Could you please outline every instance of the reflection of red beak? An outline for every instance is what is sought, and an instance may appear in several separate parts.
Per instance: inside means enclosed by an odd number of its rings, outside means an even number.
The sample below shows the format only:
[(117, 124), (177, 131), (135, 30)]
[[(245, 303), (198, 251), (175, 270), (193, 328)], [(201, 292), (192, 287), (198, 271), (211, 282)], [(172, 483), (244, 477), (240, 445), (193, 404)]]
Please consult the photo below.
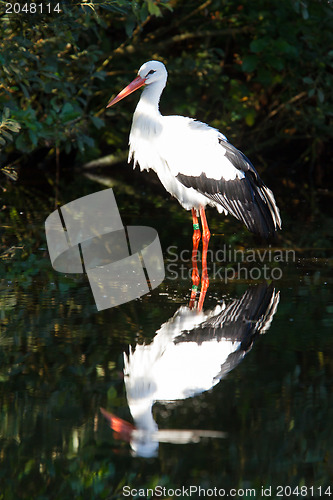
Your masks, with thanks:
[(116, 433), (116, 439), (122, 439), (129, 442), (131, 438), (132, 433), (135, 428), (132, 424), (118, 417), (102, 408), (100, 410), (104, 417), (109, 421), (111, 429)]
[(146, 80), (138, 76), (113, 99), (107, 104), (107, 108), (113, 105), (144, 85)]

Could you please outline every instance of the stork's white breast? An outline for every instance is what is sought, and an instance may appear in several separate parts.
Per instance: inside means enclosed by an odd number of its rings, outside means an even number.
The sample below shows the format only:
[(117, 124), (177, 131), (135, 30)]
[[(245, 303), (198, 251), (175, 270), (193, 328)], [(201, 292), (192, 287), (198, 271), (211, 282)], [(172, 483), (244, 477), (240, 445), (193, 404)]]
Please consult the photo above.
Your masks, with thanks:
[(158, 172), (166, 169), (170, 170), (170, 174), (175, 177), (180, 173), (190, 176), (200, 176), (204, 171), (208, 178), (230, 180), (244, 177), (243, 172), (235, 168), (225, 155), (226, 151), (218, 140), (226, 140), (225, 136), (215, 129), (193, 119), (180, 116), (167, 116), (145, 117), (141, 116), (134, 119), (130, 137), (130, 157), (134, 155), (134, 160), (140, 164), (141, 169), (152, 169)]

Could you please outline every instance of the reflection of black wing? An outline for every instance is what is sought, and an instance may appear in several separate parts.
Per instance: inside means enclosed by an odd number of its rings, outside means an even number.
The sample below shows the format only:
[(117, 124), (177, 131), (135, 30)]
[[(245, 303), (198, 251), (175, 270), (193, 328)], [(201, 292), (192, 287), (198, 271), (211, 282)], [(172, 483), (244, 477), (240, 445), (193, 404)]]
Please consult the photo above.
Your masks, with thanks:
[(235, 342), (240, 342), (240, 347), (233, 353), (229, 355), (226, 361), (221, 367), (221, 371), (215, 378), (220, 379), (229, 371), (237, 365), (251, 347), (255, 338), (256, 334), (265, 332), (269, 328), (277, 307), (279, 300), (279, 293), (276, 293), (272, 285), (261, 284), (255, 287), (249, 288), (240, 299), (234, 299), (218, 314), (211, 317), (202, 323), (196, 328), (190, 331), (183, 331), (174, 341), (175, 343), (186, 342), (195, 342), (200, 345), (203, 342), (212, 340), (219, 341), (223, 339)]

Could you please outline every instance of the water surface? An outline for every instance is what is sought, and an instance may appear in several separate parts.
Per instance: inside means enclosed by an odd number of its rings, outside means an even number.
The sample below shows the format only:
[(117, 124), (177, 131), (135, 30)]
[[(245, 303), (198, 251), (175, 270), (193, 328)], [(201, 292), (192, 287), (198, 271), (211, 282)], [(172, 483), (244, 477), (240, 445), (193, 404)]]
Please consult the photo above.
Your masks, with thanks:
[[(2, 236), (0, 320), (1, 442), (0, 499), (123, 498), (128, 493), (133, 497), (152, 496), (142, 489), (166, 488), (164, 497), (186, 498), (189, 486), (205, 489), (240, 489), (239, 495), (255, 498), (263, 497), (262, 488), (272, 487), (271, 498), (279, 498), (277, 486), (307, 487), (308, 496), (329, 496), (327, 488), (332, 482), (333, 362), (333, 283), (332, 260), (328, 249), (294, 248), (280, 242), (269, 247), (272, 253), (264, 255), (265, 246), (241, 246), (242, 233), (222, 235), (212, 211), (213, 238), (211, 242), (210, 283), (201, 314), (219, 313), (265, 282), (280, 298), (266, 331), (253, 333), (237, 362), (230, 365), (211, 388), (204, 384), (202, 390), (172, 401), (158, 401), (152, 405), (152, 417), (159, 431), (169, 431), (156, 437), (153, 453), (140, 457), (130, 437), (115, 433), (101, 412), (102, 408), (132, 425), (135, 421), (130, 411), (124, 376), (124, 356), (137, 346), (151, 346), (164, 324), (170, 326), (179, 311), (188, 311), (191, 291), (189, 252), (191, 245), (190, 217), (168, 198), (156, 198), (162, 210), (153, 209), (153, 200), (147, 195), (144, 207), (120, 188), (114, 190), (125, 224), (150, 225), (158, 230), (165, 259), (166, 277), (162, 285), (141, 298), (117, 307), (98, 312), (86, 276), (61, 274), (52, 269), (46, 247), (43, 222), (54, 208), (47, 195), (32, 204), (31, 193), (21, 193), (15, 204), (16, 212), (4, 213)], [(181, 341), (198, 345), (200, 340), (188, 337), (202, 322), (192, 320), (191, 312)], [(79, 196), (100, 190), (101, 186), (81, 180)], [(257, 303), (251, 325), (258, 324), (265, 314)], [(75, 195), (64, 188), (61, 204), (75, 199)], [(242, 251), (231, 262), (227, 253), (235, 248)], [(204, 372), (198, 357), (193, 366)], [(231, 329), (233, 321), (230, 317), (223, 326)], [(251, 260), (251, 251), (260, 253)], [(173, 369), (170, 365), (170, 387)], [(20, 249), (19, 237), (24, 243)]]

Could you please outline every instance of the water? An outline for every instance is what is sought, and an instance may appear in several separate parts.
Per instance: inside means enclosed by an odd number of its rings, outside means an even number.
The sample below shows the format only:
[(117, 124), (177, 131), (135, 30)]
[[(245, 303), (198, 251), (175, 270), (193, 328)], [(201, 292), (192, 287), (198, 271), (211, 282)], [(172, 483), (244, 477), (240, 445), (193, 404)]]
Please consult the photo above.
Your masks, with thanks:
[[(16, 199), (16, 215), (13, 210), (2, 234), (0, 321), (1, 440), (0, 499), (131, 498), (196, 498), (205, 495), (264, 498), (307, 496), (328, 498), (332, 484), (333, 356), (333, 282), (332, 259), (328, 250), (297, 249), (286, 255), (286, 247), (274, 245), (264, 256), (265, 247), (242, 247), (233, 241), (226, 227), (224, 236), (214, 235), (210, 247), (210, 281), (201, 316), (188, 309), (191, 291), (189, 252), (191, 245), (189, 217), (175, 203), (171, 205), (155, 195), (162, 212), (152, 211), (153, 199), (146, 195), (143, 210), (137, 197), (128, 202), (128, 194), (119, 187), (115, 193), (125, 224), (151, 225), (158, 230), (165, 258), (166, 278), (160, 286), (141, 298), (98, 313), (87, 279), (84, 275), (64, 275), (53, 270), (50, 264), (43, 232), (43, 221), (54, 208), (45, 194), (31, 200), (31, 192)], [(168, 354), (175, 343), (165, 341), (163, 353), (173, 361), (153, 373), (160, 386), (174, 388), (177, 400), (151, 402), (155, 430), (138, 436), (150, 444), (142, 457), (133, 443), (133, 431), (115, 433), (100, 408), (133, 425), (135, 414), (138, 429), (140, 419), (133, 405), (131, 414), (125, 386), (123, 353), (152, 351), (161, 336), (161, 329), (183, 349), (177, 359)], [(276, 299), (274, 312), (265, 299), (250, 301), (239, 322), (233, 314), (204, 332), (203, 321), (208, 322), (210, 311), (221, 315), (265, 282)], [(231, 356), (226, 366), (223, 351), (219, 377), (211, 387), (204, 380), (200, 390), (198, 380), (214, 370), (218, 344), (210, 352), (207, 337), (213, 343), (218, 335)], [(153, 367), (152, 357), (139, 363), (141, 382), (133, 392), (137, 401), (154, 393), (154, 387), (148, 391), (144, 377)], [(64, 187), (61, 204), (102, 188), (98, 185), (81, 179), (75, 195)], [(191, 364), (188, 348), (197, 346), (193, 336), (208, 348), (208, 360), (201, 351)], [(186, 372), (195, 387), (181, 398)], [(238, 248), (237, 263), (228, 263), (228, 252)], [(182, 338), (177, 337), (175, 325), (183, 317)], [(212, 230), (217, 233), (219, 226), (212, 211)], [(238, 242), (247, 237), (245, 232), (237, 235)], [(180, 368), (183, 355), (184, 361), (184, 374)]]

